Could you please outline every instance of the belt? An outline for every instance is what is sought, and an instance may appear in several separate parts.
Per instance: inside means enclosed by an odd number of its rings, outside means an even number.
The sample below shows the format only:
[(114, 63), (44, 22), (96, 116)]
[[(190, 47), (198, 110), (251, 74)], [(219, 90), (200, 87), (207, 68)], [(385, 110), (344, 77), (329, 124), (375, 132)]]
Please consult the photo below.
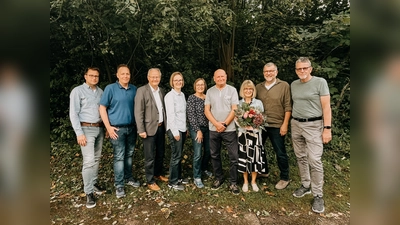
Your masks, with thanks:
[(104, 126), (103, 122), (93, 123), (82, 122), (80, 123), (82, 127), (83, 126), (96, 127), (102, 127)]
[(159, 127), (162, 126), (163, 122), (159, 123), (158, 124)]
[(298, 121), (301, 122), (309, 122), (313, 121), (322, 120), (322, 116), (318, 117), (316, 117), (304, 119), (302, 118), (297, 118), (293, 117), (293, 119)]

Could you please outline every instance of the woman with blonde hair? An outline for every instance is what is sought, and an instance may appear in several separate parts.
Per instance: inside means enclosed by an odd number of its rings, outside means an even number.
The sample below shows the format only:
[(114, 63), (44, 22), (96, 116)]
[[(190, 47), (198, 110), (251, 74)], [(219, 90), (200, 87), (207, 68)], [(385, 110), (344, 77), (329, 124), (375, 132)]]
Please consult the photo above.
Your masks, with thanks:
[[(256, 178), (258, 173), (267, 173), (268, 171), (264, 148), (263, 145), (261, 133), (262, 133), (260, 129), (249, 126), (241, 126), (238, 121), (238, 117), (234, 119), (239, 128), (238, 129), (239, 156), (238, 165), (238, 172), (243, 173), (244, 183), (242, 188), (243, 192), (248, 192), (249, 188), (248, 177), (251, 173), (251, 184), (253, 191), (257, 192), (259, 189), (256, 182)], [(250, 80), (245, 80), (242, 84), (240, 90), (239, 96), (243, 98), (239, 101), (239, 107), (243, 105), (250, 107), (253, 107), (259, 111), (259, 113), (263, 113), (264, 111), (263, 103), (259, 100), (255, 98), (256, 94), (256, 89), (254, 83)]]

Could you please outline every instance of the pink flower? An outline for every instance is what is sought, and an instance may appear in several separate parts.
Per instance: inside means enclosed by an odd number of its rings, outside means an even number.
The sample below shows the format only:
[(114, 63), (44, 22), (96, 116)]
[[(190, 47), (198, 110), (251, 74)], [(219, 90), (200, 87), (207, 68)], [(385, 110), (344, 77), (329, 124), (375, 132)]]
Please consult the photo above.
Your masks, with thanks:
[(243, 116), (244, 119), (247, 119), (248, 115), (248, 112), (245, 112)]

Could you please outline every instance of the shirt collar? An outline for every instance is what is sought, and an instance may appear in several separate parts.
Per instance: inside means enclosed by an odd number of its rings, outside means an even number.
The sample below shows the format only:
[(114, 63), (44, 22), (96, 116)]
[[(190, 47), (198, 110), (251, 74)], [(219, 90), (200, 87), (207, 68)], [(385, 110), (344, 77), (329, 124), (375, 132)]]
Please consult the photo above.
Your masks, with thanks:
[(156, 91), (149, 83), (149, 87), (151, 88), (152, 92), (159, 92), (160, 88), (158, 87)]
[[(116, 83), (118, 84), (119, 88), (124, 89), (125, 89), (120, 83), (119, 82), (117, 79)], [(127, 89), (130, 89), (130, 85), (128, 82), (128, 87), (126, 88)]]
[(176, 90), (172, 89), (170, 90), (176, 95), (181, 96), (182, 92), (182, 90), (179, 94)]
[[(84, 84), (83, 82), (84, 87), (87, 89), (91, 89), (92, 90), (90, 86), (85, 82)], [(96, 91), (98, 87), (96, 86), (98, 85), (94, 86), (97, 88), (95, 89)]]

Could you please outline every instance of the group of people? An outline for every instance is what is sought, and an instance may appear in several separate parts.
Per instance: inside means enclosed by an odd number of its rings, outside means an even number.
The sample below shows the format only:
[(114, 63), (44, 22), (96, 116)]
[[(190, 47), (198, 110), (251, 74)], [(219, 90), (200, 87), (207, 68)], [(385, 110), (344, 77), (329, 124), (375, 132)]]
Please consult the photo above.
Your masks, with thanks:
[[(85, 83), (73, 89), (70, 96), (70, 120), (77, 136), (77, 141), (81, 148), (83, 159), (82, 175), (87, 199), (86, 207), (91, 208), (96, 206), (95, 193), (100, 195), (104, 190), (97, 181), (98, 170), (104, 136), (109, 137), (113, 147), (114, 159), (114, 183), (117, 198), (125, 197), (124, 184), (137, 187), (142, 184), (132, 176), (132, 159), (138, 134), (142, 139), (143, 145), (145, 174), (147, 186), (152, 192), (161, 190), (156, 181), (168, 182), (168, 187), (177, 190), (185, 190), (183, 184), (187, 184), (188, 180), (182, 177), (181, 160), (187, 132), (192, 139), (193, 153), (193, 179), (197, 188), (205, 188), (201, 178), (203, 173), (210, 177), (212, 173), (207, 170), (210, 160), (215, 178), (210, 189), (217, 191), (225, 181), (224, 172), (222, 167), (221, 148), (223, 142), (227, 150), (229, 161), (229, 190), (236, 195), (240, 193), (238, 185), (238, 173), (243, 175), (242, 192), (249, 192), (249, 176), (253, 192), (260, 191), (256, 181), (257, 177), (268, 177), (269, 173), (264, 143), (268, 137), (276, 154), (280, 177), (274, 188), (280, 190), (286, 188), (290, 182), (288, 157), (285, 146), (285, 140), (290, 120), (293, 148), (297, 159), (301, 181), (301, 186), (292, 193), (297, 198), (313, 193), (314, 197), (312, 210), (318, 213), (324, 212), (323, 187), (323, 168), (321, 159), (323, 151), (323, 145), (331, 140), (331, 114), (329, 89), (325, 79), (311, 75), (312, 69), (310, 59), (301, 56), (295, 63), (295, 71), (299, 78), (290, 84), (277, 78), (278, 70), (274, 63), (264, 64), (263, 71), (265, 81), (256, 85), (250, 80), (244, 80), (239, 91), (241, 101), (235, 88), (227, 83), (227, 73), (221, 69), (216, 70), (213, 77), (215, 85), (207, 90), (206, 81), (202, 78), (196, 79), (193, 85), (195, 93), (186, 98), (182, 90), (185, 78), (181, 72), (172, 73), (169, 83), (172, 89), (167, 93), (160, 87), (161, 71), (157, 68), (151, 68), (147, 73), (148, 84), (138, 88), (130, 83), (130, 72), (127, 65), (117, 66), (117, 82), (106, 86), (104, 93), (97, 85), (99, 78), (99, 68), (89, 67), (85, 74)], [(235, 115), (238, 105), (244, 103), (256, 107), (266, 116), (267, 125), (261, 129), (253, 129), (237, 126)], [(165, 134), (169, 139), (171, 154), (168, 178), (164, 175), (163, 166), (165, 151)]]

